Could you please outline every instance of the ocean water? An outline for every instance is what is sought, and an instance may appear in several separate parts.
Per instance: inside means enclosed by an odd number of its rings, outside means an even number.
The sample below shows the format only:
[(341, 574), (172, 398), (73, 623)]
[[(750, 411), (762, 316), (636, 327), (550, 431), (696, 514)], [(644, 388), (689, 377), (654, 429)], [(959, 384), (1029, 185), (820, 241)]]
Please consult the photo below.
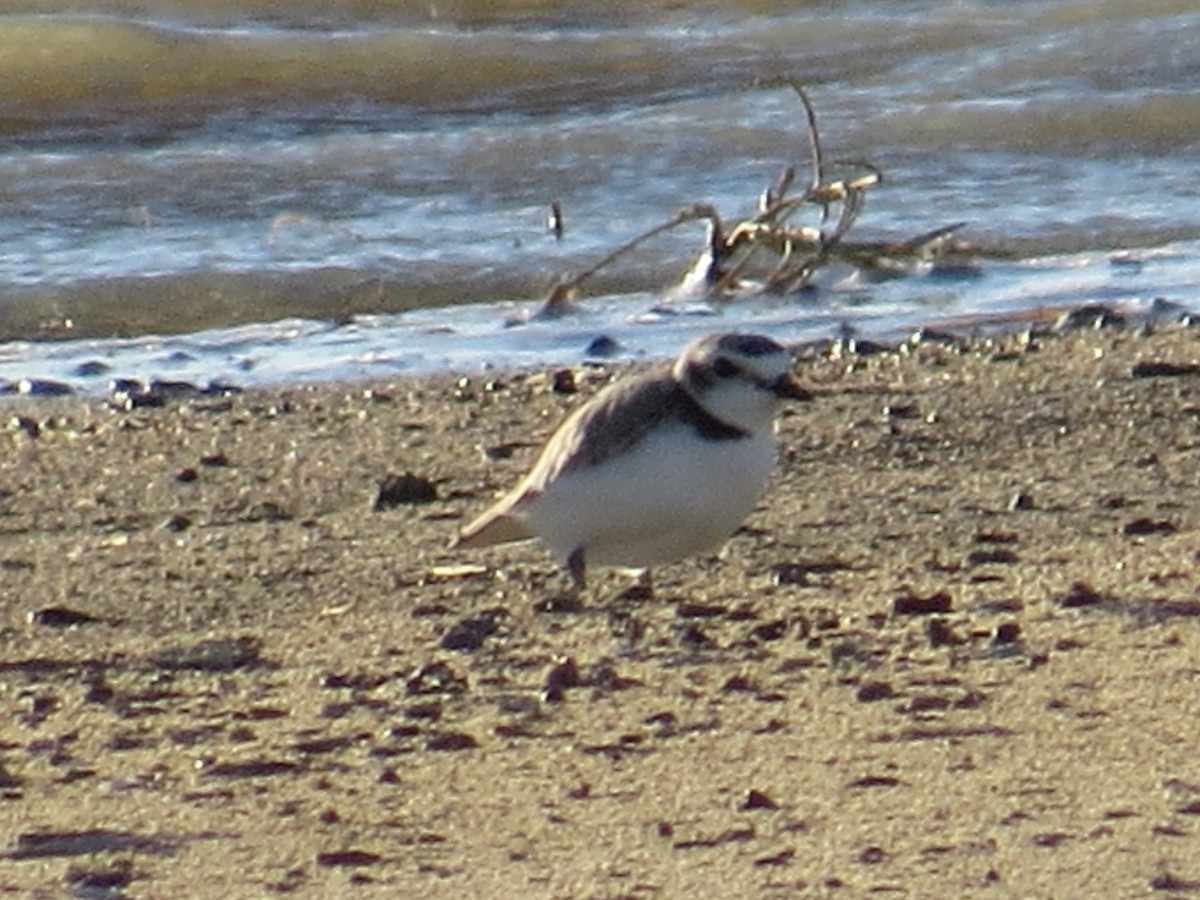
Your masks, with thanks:
[[(7, 0), (0, 18), (0, 379), (51, 378), (94, 392), (114, 376), (273, 383), (580, 361), (597, 335), (614, 339), (618, 357), (666, 356), (700, 331), (752, 328), (797, 341), (846, 332), (888, 337), (925, 323), (966, 329), (1094, 302), (1139, 310), (1163, 299), (1193, 311), (1200, 305), (1200, 13), (1193, 0), (1016, 0), (1012, 2), (686, 2), (290, 0)], [(884, 175), (844, 239), (847, 248), (893, 245), (956, 222), (954, 266), (909, 259), (885, 274), (850, 257), (831, 260), (802, 292), (743, 292), (721, 302), (677, 290), (706, 243), (703, 223), (691, 221), (645, 242), (582, 284), (577, 307), (561, 318), (522, 321), (557, 282), (701, 201), (729, 223), (754, 217), (759, 194), (790, 164), (802, 186), (813, 172), (803, 107), (782, 78), (803, 85), (816, 112), (828, 179), (872, 165)], [(545, 225), (551, 202), (565, 214), (561, 241)], [(792, 224), (823, 227), (815, 206), (798, 213)]]

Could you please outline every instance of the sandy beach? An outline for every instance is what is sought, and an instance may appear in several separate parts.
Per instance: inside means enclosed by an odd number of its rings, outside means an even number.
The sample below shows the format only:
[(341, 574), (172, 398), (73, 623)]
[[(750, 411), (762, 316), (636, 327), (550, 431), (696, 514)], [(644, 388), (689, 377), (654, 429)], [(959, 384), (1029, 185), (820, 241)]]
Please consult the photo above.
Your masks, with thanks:
[(1148, 334), (1120, 327), (952, 344), (933, 340), (872, 356), (807, 355), (797, 372), (818, 396), (781, 419), (781, 465), (762, 505), (716, 558), (691, 560), (656, 572), (656, 597), (638, 599), (621, 573), (598, 574), (580, 605), (566, 598), (564, 576), (536, 544), (457, 554), (446, 549), (457, 529), (517, 478), (562, 415), (625, 367), (281, 389), (172, 401), (159, 408), (115, 409), (103, 399), (8, 400), (0, 445), (0, 893), (9, 896), (207, 897), (320, 896), (587, 898), (832, 896), (1177, 897), (1200, 895), (1200, 574), (1200, 331), (1174, 325)]

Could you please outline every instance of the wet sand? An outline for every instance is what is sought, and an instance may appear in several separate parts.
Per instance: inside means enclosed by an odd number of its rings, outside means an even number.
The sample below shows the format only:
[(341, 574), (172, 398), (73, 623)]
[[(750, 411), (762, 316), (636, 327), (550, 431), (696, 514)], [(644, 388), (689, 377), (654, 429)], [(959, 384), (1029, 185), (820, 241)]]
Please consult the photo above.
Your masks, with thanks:
[[(0, 489), (0, 894), (50, 896), (99, 890), (130, 897), (388, 896), (392, 897), (1183, 896), (1200, 893), (1200, 656), (1197, 537), (1200, 526), (1200, 332), (1177, 326), (1146, 336), (1115, 329), (978, 343), (966, 350), (928, 342), (905, 353), (802, 361), (800, 375), (819, 396), (783, 418), (781, 466), (765, 501), (717, 558), (692, 560), (657, 572), (657, 597), (638, 599), (618, 572), (595, 577), (581, 608), (564, 601), (564, 578), (535, 544), (458, 555), (445, 549), (456, 529), (520, 474), (553, 424), (612, 372), (577, 370), (578, 394), (556, 392), (553, 373), (512, 374), (459, 386), (452, 378), (263, 391), (123, 412), (94, 399), (15, 401), (5, 406)], [(407, 472), (416, 478), (380, 505), (380, 483)]]

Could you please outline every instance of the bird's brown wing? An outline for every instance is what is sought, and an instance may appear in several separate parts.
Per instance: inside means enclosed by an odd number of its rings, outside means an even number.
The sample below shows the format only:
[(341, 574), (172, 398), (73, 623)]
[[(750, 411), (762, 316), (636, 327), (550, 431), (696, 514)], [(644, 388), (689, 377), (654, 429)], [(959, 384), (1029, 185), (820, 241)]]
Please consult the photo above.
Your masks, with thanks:
[(520, 506), (538, 496), (547, 486), (564, 473), (592, 467), (633, 447), (658, 423), (675, 413), (684, 399), (682, 390), (667, 368), (609, 386), (566, 418), (548, 440), (530, 471), (515, 488), (462, 530), (456, 546), (473, 547), (524, 540), (535, 536), (519, 513)]
[(640, 442), (651, 429), (676, 412), (682, 390), (667, 369), (626, 380), (609, 386), (571, 414), (559, 427), (547, 442), (523, 483), (526, 493), (536, 493), (565, 472), (593, 467), (627, 451)]

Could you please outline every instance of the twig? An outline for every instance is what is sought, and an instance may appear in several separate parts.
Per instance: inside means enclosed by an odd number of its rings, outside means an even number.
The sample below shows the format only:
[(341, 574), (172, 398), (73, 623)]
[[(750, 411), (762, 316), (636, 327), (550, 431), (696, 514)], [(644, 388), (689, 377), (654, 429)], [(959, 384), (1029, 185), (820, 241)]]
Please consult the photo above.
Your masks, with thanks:
[(716, 209), (709, 204), (698, 203), (677, 213), (670, 219), (631, 239), (582, 272), (557, 282), (547, 297), (530, 318), (544, 318), (561, 316), (569, 309), (575, 293), (584, 282), (618, 258), (650, 239), (686, 223), (700, 219), (708, 219), (716, 231), (720, 233), (720, 219)]

